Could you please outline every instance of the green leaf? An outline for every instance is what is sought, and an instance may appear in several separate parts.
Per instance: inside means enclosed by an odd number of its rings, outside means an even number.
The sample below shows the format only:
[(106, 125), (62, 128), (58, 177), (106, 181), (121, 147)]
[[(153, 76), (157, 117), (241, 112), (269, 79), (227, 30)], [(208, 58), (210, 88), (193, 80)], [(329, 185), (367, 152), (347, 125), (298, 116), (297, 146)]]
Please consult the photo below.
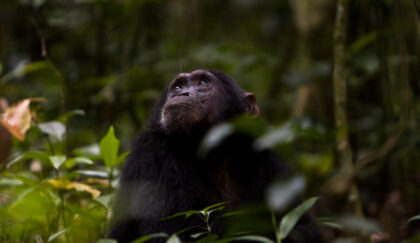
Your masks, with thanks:
[(18, 174), (14, 174), (6, 173), (3, 175), (14, 178), (18, 180), (31, 187), (36, 188), (40, 188), (41, 186), (41, 184), (37, 181), (31, 179), (25, 174), (22, 175)]
[(261, 236), (249, 235), (248, 236), (244, 236), (236, 237), (232, 240), (237, 241), (252, 241), (256, 242), (271, 243), (275, 243), (274, 241), (266, 237)]
[(49, 156), (49, 158), (52, 164), (55, 169), (59, 169), (62, 164), (66, 161), (66, 156)]
[(69, 112), (63, 114), (58, 117), (58, 120), (63, 123), (67, 123), (68, 120), (72, 117), (76, 115), (84, 116), (85, 114), (86, 113), (82, 110), (73, 110)]
[(52, 122), (40, 123), (38, 124), (38, 128), (44, 133), (55, 138), (59, 141), (61, 141), (63, 140), (63, 136), (65, 133), (66, 129), (63, 123), (56, 121), (50, 121)]
[(22, 181), (19, 180), (14, 178), (0, 178), (0, 187), (7, 187), (12, 186), (10, 187), (22, 185), (23, 184)]
[(169, 237), (169, 235), (165, 233), (154, 233), (156, 234), (152, 234), (141, 237), (138, 239), (132, 242), (133, 243), (140, 243), (145, 242), (151, 239), (156, 238), (165, 238)]
[(192, 234), (190, 237), (194, 239), (196, 239), (208, 233), (209, 232), (200, 232), (198, 233)]
[(68, 228), (66, 228), (64, 229), (59, 231), (55, 233), (48, 238), (48, 242), (50, 242), (64, 234), (68, 231)]
[(23, 153), (23, 154), (16, 157), (10, 161), (8, 163), (6, 167), (9, 168), (14, 164), (25, 160), (33, 159), (37, 159), (44, 163), (45, 164), (50, 164), (50, 160), (47, 153), (43, 152), (35, 151), (30, 151)]
[(102, 205), (109, 211), (111, 210), (112, 206), (112, 202), (115, 196), (114, 194), (106, 194), (108, 195), (104, 195), (97, 198), (94, 200), (100, 203)]
[(318, 197), (312, 197), (301, 204), (283, 217), (280, 224), (279, 231), (279, 239), (285, 239), (287, 236), (292, 230), (302, 215), (307, 211), (315, 204), (318, 199)]
[(101, 140), (100, 145), (101, 154), (104, 160), (106, 166), (111, 167), (111, 168), (117, 165), (118, 160), (118, 156), (119, 140), (115, 137), (114, 130), (113, 126), (111, 126), (106, 136)]
[(72, 158), (67, 160), (66, 162), (66, 166), (67, 168), (71, 168), (77, 164), (87, 164), (92, 165), (93, 163), (94, 162), (90, 159), (85, 157), (75, 157), (77, 158)]
[(27, 190), (19, 196), (19, 198), (10, 206), (9, 211), (10, 215), (19, 220), (24, 220), (28, 222), (32, 220), (44, 223), (47, 223), (48, 219), (47, 218), (48, 213), (50, 213), (52, 208), (51, 209), (52, 202), (48, 196), (44, 193), (38, 190)]
[(168, 243), (181, 243), (181, 241), (176, 234), (174, 234), (165, 242)]
[(100, 148), (98, 144), (91, 144), (89, 145), (77, 148), (73, 151), (75, 155), (84, 156), (90, 157), (95, 156), (95, 157), (100, 155)]
[(218, 207), (226, 205), (228, 202), (219, 202), (221, 203), (217, 203), (209, 206), (203, 209), (202, 211), (206, 213), (210, 210), (215, 208), (219, 208)]
[(89, 177), (95, 177), (99, 178), (108, 179), (108, 173), (103, 171), (89, 170), (76, 170), (75, 172), (81, 175), (83, 175)]
[(341, 224), (333, 222), (325, 221), (327, 222), (321, 222), (321, 224), (334, 229), (342, 230), (343, 228), (343, 226)]
[(199, 212), (201, 211), (193, 210), (187, 210), (189, 211), (180, 212), (170, 216), (162, 219), (163, 220), (165, 220), (181, 216), (185, 216), (185, 218), (187, 218), (193, 215), (201, 213)]
[(117, 165), (118, 165), (122, 164), (125, 160), (129, 153), (128, 151), (123, 153), (118, 157), (117, 161)]
[(97, 243), (117, 243), (117, 241), (113, 239), (101, 239), (96, 242)]

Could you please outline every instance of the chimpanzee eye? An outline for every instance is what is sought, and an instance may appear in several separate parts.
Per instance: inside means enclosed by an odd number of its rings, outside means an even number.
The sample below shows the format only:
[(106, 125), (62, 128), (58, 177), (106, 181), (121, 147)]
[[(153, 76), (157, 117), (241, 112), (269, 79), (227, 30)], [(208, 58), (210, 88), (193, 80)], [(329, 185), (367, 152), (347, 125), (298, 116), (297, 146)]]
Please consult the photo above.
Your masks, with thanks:
[(201, 86), (207, 86), (208, 84), (209, 83), (205, 80), (201, 80), (199, 84)]
[(180, 85), (176, 85), (175, 88), (176, 91), (181, 91), (182, 90), (182, 86)]

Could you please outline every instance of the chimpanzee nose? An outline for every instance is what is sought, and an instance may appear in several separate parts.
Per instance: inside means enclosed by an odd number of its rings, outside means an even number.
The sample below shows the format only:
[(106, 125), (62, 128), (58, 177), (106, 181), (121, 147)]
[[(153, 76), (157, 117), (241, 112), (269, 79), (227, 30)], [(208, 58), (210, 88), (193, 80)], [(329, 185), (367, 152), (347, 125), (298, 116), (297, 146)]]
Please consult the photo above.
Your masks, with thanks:
[(178, 95), (182, 96), (189, 96), (189, 91), (183, 91), (183, 92)]

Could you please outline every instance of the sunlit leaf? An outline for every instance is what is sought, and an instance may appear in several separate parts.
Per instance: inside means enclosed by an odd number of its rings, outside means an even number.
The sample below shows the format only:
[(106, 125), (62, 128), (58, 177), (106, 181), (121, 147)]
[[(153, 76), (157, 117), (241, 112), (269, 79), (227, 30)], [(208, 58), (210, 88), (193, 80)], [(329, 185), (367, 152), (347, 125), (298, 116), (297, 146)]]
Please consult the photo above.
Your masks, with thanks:
[(7, 108), (4, 114), (0, 114), (0, 123), (12, 134), (17, 138), (22, 141), (24, 140), (26, 132), (30, 127), (32, 116), (31, 118), (31, 113), (29, 107), (30, 103), (30, 99), (24, 99), (18, 103)]
[(64, 229), (59, 231), (48, 237), (48, 242), (51, 242), (61, 236), (65, 234), (68, 230), (68, 228), (66, 228)]
[(111, 167), (113, 167), (117, 165), (118, 160), (118, 156), (119, 140), (115, 137), (114, 130), (113, 126), (111, 126), (108, 131), (108, 132), (105, 137), (101, 140), (100, 145), (100, 150), (106, 166)]
[(38, 125), (39, 129), (44, 133), (49, 135), (57, 139), (58, 141), (62, 141), (63, 137), (63, 136), (65, 133), (66, 129), (63, 123), (56, 121), (50, 121), (52, 122), (40, 123)]
[(51, 179), (47, 180), (47, 183), (51, 184), (54, 188), (58, 189), (71, 190), (82, 191), (87, 192), (91, 194), (93, 199), (95, 199), (100, 196), (100, 191), (88, 185), (78, 182), (73, 182), (63, 178), (58, 178), (60, 179)]
[(102, 171), (90, 170), (77, 170), (74, 172), (77, 172), (79, 174), (90, 177), (97, 177), (101, 178), (108, 179), (109, 176), (107, 172)]
[(66, 156), (61, 156), (62, 155), (58, 156), (49, 156), (49, 158), (52, 164), (55, 169), (59, 169), (62, 164), (66, 161)]
[(315, 204), (318, 199), (318, 197), (312, 197), (301, 204), (283, 217), (280, 224), (279, 231), (278, 235), (280, 239), (285, 239), (287, 236), (292, 230), (296, 224), (303, 214), (307, 211)]
[(295, 176), (286, 181), (280, 181), (275, 183), (268, 188), (267, 193), (267, 199), (268, 205), (272, 210), (277, 211), (281, 210), (285, 208), (290, 205), (290, 203), (294, 202), (297, 197), (302, 194), (306, 186), (305, 177), (301, 176)]
[(170, 236), (166, 242), (167, 243), (181, 243), (181, 241), (176, 234), (172, 234), (174, 235)]
[(232, 240), (235, 241), (249, 241), (256, 242), (271, 243), (275, 243), (274, 241), (266, 237), (261, 236), (249, 235), (248, 236), (244, 236), (236, 237)]

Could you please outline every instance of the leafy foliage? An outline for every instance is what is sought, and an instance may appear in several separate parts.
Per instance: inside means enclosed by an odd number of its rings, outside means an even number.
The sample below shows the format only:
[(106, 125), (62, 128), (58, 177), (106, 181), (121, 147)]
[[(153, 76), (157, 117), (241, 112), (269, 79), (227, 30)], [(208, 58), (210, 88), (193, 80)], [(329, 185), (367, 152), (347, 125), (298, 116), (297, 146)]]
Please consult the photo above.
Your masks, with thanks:
[[(127, 0), (90, 1), (2, 0), (0, 10), (0, 242), (114, 242), (104, 238), (120, 167), (125, 159), (133, 134), (144, 126), (152, 106), (167, 83), (176, 73), (202, 68), (219, 68), (232, 75), (244, 89), (255, 93), (262, 112), (257, 119), (239, 118), (214, 128), (200, 147), (199, 155), (204, 155), (233, 131), (246, 133), (256, 137), (255, 149), (274, 148), (300, 175), (274, 184), (267, 193), (267, 207), (288, 213), (290, 200), (299, 196), (310, 197), (322, 194), (323, 207), (315, 208), (317, 215), (328, 216), (317, 219), (328, 241), (355, 239), (361, 242), (376, 238), (393, 242), (418, 242), (418, 200), (420, 124), (419, 43), (417, 14), (414, 1), (357, 1), (348, 10), (346, 72), (348, 129), (355, 168), (351, 173), (338, 165), (335, 136), (343, 130), (334, 126), (332, 76), (335, 66), (332, 62), (334, 16), (336, 12), (335, 1), (222, 0), (183, 1)], [(201, 242), (220, 242), (232, 240), (272, 242), (263, 236), (252, 234), (225, 239), (212, 233), (206, 228), (196, 239)], [(214, 208), (180, 213), (179, 217), (201, 216), (204, 223), (209, 215), (221, 214), (208, 224), (217, 224), (220, 218), (233, 216), (236, 212), (222, 214), (223, 204)], [(301, 211), (310, 206), (309, 203), (287, 218), (276, 229), (286, 236)], [(348, 210), (359, 195), (362, 217), (354, 217), (354, 210)], [(157, 236), (177, 241), (176, 236), (157, 234), (144, 238), (143, 242)], [(355, 195), (354, 180), (358, 191)]]

